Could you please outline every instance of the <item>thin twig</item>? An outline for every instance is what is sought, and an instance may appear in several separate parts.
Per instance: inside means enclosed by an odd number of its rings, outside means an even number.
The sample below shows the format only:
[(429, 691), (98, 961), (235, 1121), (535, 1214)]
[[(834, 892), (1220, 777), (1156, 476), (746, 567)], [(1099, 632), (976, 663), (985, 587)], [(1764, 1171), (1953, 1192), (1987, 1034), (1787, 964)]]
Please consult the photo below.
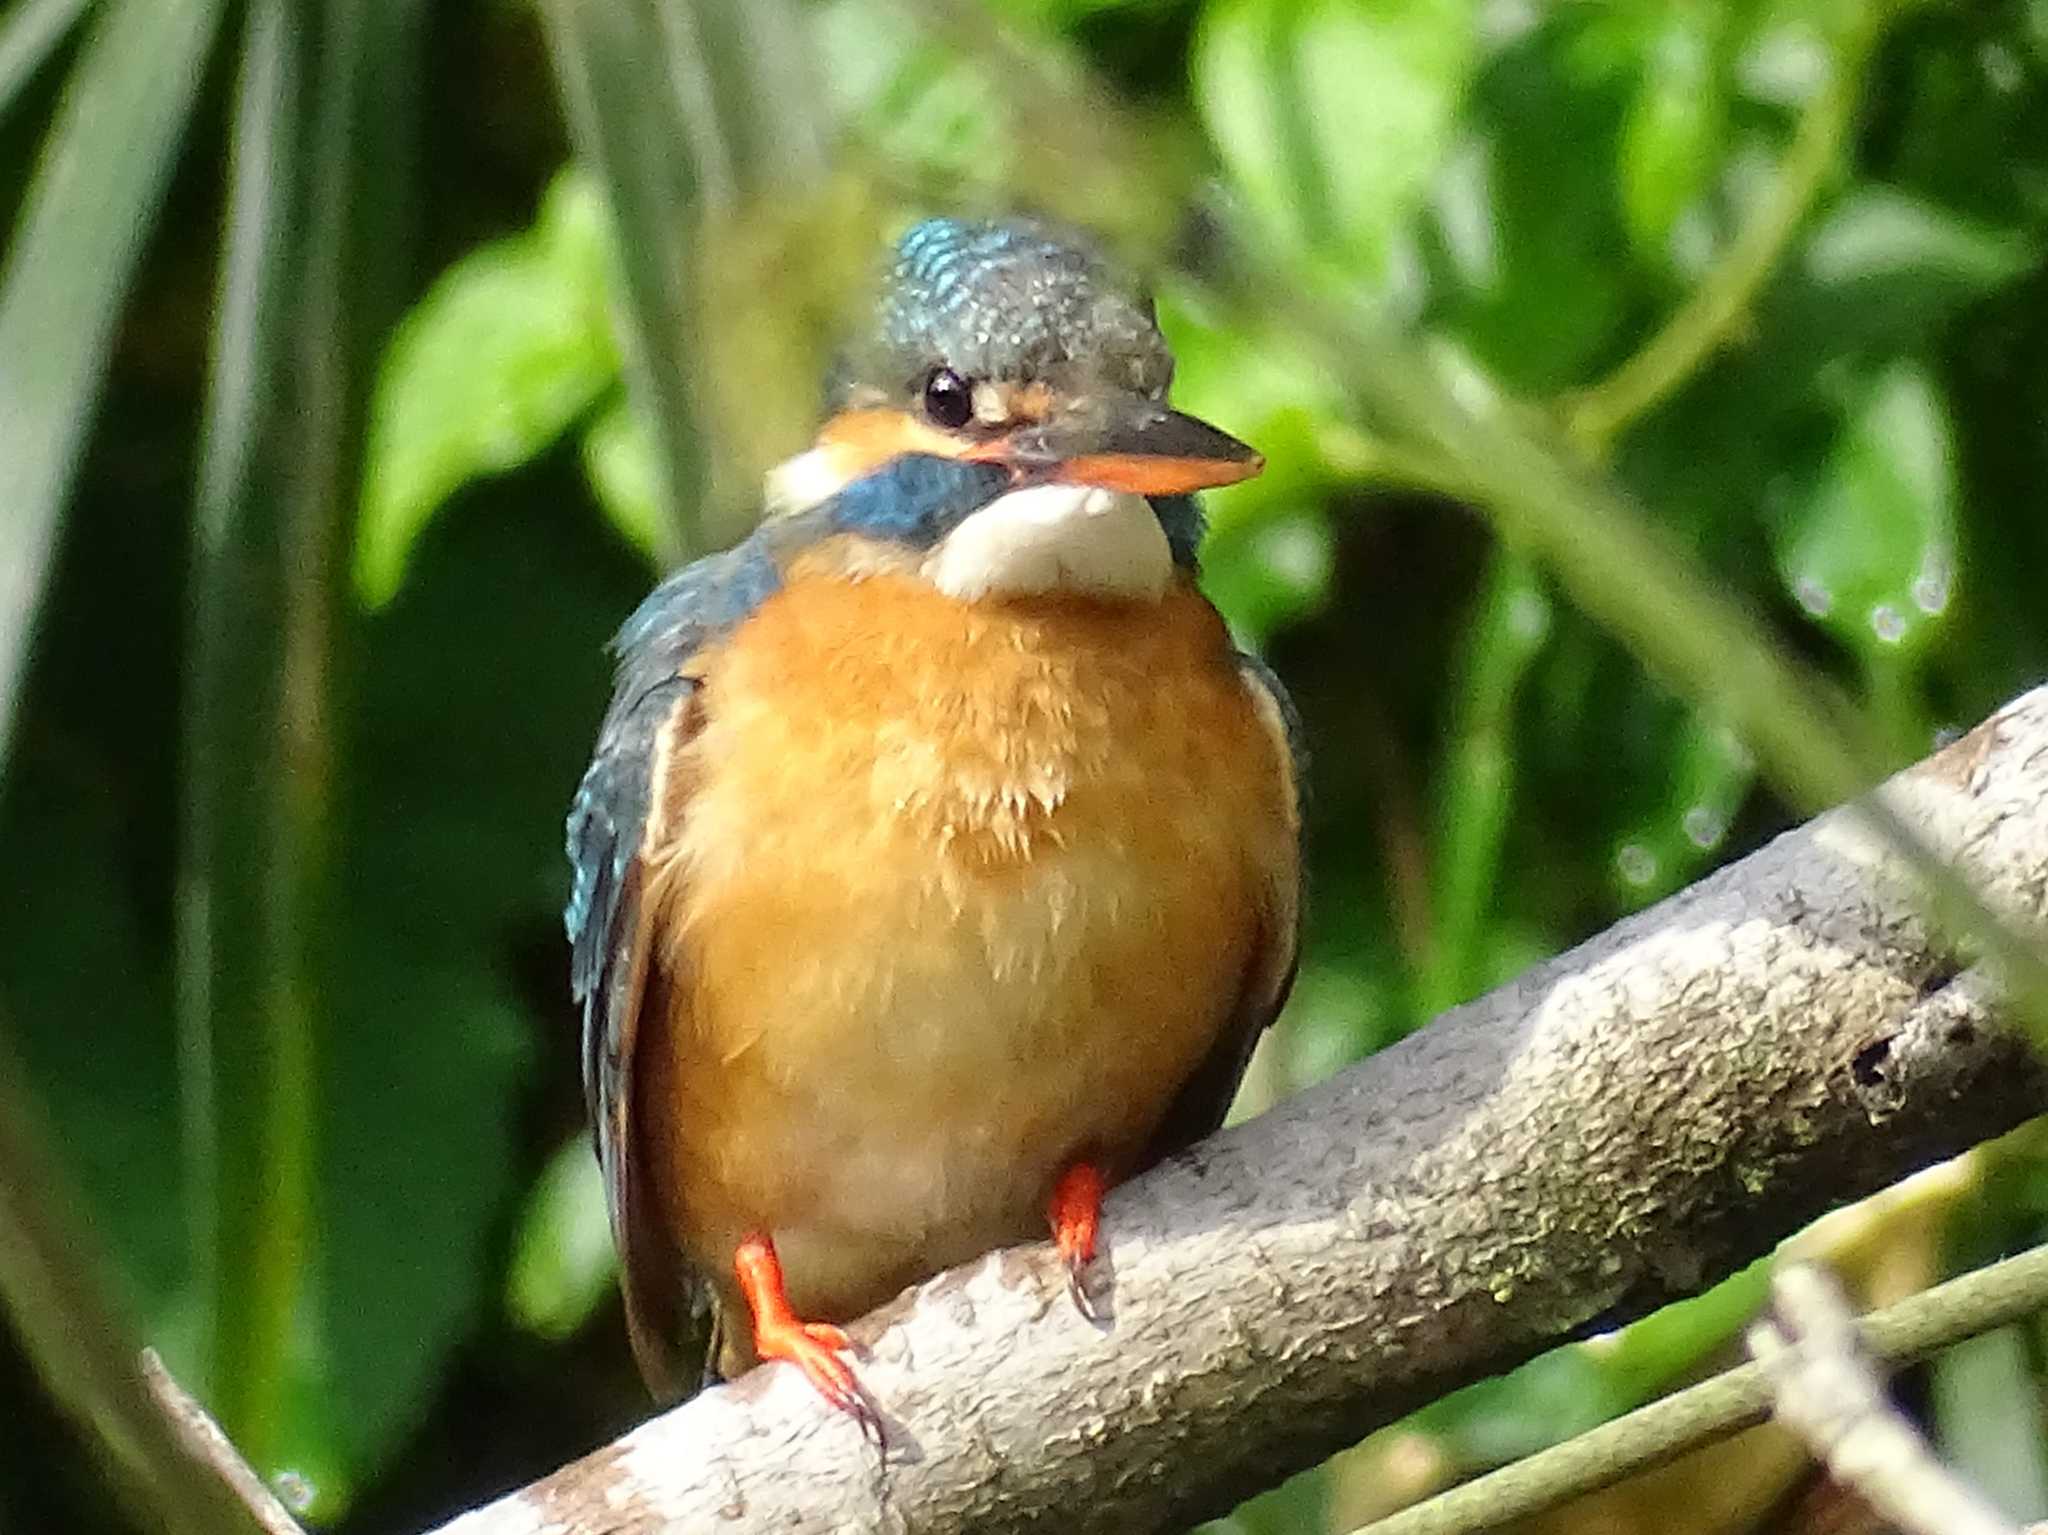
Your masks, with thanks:
[(1758, 1320), (1748, 1332), (1749, 1348), (1772, 1384), (1775, 1420), (1799, 1436), (1838, 1482), (1859, 1494), (1874, 1510), (1909, 1535), (2019, 1535), (2018, 1528), (1941, 1464), (1922, 1434), (1888, 1400), (1848, 1304), (1832, 1279), (1815, 1264), (1797, 1263), (1780, 1269), (1772, 1279), (1773, 1316)]
[[(1540, 1512), (1607, 1487), (1764, 1421), (1770, 1415), (1774, 1387), (1767, 1366), (1753, 1361), (1643, 1407), (1577, 1437), (1354, 1531), (1352, 1535), (1465, 1535)], [(1864, 1318), (1861, 1332), (1872, 1354), (1892, 1367), (1913, 1362), (1954, 1344), (2048, 1308), (2048, 1244), (1941, 1285)]]

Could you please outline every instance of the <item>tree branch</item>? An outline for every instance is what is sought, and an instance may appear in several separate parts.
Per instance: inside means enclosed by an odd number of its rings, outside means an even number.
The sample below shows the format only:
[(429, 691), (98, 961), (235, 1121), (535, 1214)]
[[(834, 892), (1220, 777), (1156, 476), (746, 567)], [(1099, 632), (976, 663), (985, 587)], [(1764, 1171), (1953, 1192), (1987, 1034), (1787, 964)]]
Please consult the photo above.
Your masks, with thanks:
[[(1989, 972), (1938, 946), (1907, 868), (1848, 810), (1834, 812), (1257, 1119), (1229, 1130), (1111, 1196), (1105, 1230), (1117, 1315), (1100, 1331), (1076, 1316), (1047, 1246), (1001, 1252), (911, 1291), (851, 1329), (870, 1348), (862, 1376), (889, 1417), (893, 1447), (886, 1465), (790, 1371), (772, 1365), (660, 1416), (602, 1450), (445, 1527), (443, 1535), (881, 1530), (1122, 1532), (1161, 1529), (1218, 1512), (1449, 1389), (1511, 1366), (1571, 1333), (1620, 1321), (1704, 1286), (1822, 1212), (2048, 1109), (2048, 1072), (2002, 1020)], [(1886, 787), (1888, 806), (1967, 874), (1992, 908), (2035, 932), (2048, 905), (2048, 689), (2042, 689)]]

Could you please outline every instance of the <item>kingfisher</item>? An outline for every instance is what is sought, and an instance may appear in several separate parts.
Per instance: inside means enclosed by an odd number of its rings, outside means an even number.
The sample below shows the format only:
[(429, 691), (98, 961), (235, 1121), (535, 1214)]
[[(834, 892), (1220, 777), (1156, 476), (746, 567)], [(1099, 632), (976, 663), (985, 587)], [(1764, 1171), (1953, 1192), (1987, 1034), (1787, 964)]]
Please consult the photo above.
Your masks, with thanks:
[(1050, 1235), (1085, 1311), (1104, 1191), (1214, 1130), (1294, 977), (1301, 913), (1301, 757), (1295, 712), (1274, 673), (1239, 647), (1196, 583), (1202, 521), (1192, 493), (1259, 473), (1252, 448), (1165, 403), (1174, 364), (1151, 308), (1084, 238), (1036, 222), (927, 219), (896, 244), (873, 312), (834, 370), (815, 443), (768, 475), (765, 517), (741, 544), (688, 565), (658, 586), (616, 635), (616, 688), (567, 822), (572, 990), (582, 1009), (583, 1069), (635, 1358), (657, 1400), (695, 1383), (682, 1355), (698, 1307), (711, 1309), (709, 1378), (773, 1359), (793, 1362), (828, 1401), (880, 1433), (841, 1326), (912, 1283), (997, 1247)]

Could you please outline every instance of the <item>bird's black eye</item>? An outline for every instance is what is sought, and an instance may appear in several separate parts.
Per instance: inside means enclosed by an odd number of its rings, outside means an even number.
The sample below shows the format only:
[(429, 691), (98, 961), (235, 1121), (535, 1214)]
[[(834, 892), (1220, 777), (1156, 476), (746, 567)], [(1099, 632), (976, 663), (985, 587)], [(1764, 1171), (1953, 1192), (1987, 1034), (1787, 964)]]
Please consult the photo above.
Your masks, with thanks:
[(965, 426), (972, 419), (974, 412), (972, 389), (968, 382), (949, 368), (934, 369), (927, 380), (923, 392), (923, 410), (933, 423), (945, 429), (955, 430)]

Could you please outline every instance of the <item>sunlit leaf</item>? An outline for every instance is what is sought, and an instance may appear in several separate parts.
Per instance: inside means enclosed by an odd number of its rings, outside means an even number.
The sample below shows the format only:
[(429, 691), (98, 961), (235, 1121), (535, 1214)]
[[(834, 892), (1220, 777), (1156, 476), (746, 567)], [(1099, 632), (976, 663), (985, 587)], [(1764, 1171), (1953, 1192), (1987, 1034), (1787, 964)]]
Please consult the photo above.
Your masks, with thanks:
[(529, 461), (587, 411), (619, 375), (606, 309), (604, 215), (594, 187), (574, 174), (559, 177), (548, 192), (533, 230), (480, 247), (450, 268), (407, 317), (385, 354), (371, 411), (355, 557), (356, 588), (368, 605), (380, 605), (397, 590), (414, 542), (445, 499), (466, 482)]
[(1874, 185), (1862, 187), (1840, 200), (1817, 226), (1806, 243), (1802, 263), (1806, 276), (1830, 287), (1908, 279), (1948, 285), (1963, 292), (1988, 291), (2019, 276), (2038, 259), (2032, 242), (2018, 233), (1990, 226), (1897, 189)]
[(1204, 9), (1192, 63), (1196, 105), (1229, 170), (1257, 215), (1289, 245), (1343, 257), (1357, 276), (1380, 277), (1451, 140), (1455, 116), (1475, 59), (1474, 8), (1467, 0), (1212, 0)]
[(507, 1308), (516, 1324), (545, 1338), (564, 1338), (579, 1329), (609, 1293), (617, 1269), (602, 1177), (587, 1137), (578, 1135), (551, 1158), (530, 1196), (516, 1236), (506, 1295)]
[(1815, 620), (1860, 651), (1909, 650), (1923, 643), (1950, 609), (1957, 579), (1955, 517), (1956, 475), (1953, 429), (1939, 386), (1918, 366), (1901, 362), (1883, 372), (1849, 411), (1816, 490), (1779, 533), (1779, 566), (1787, 591)]
[[(1431, 188), (1428, 253), (1441, 257), (1431, 268), (1432, 323), (1442, 326), (1501, 383), (1539, 397), (1576, 382), (1610, 351), (1634, 301), (1628, 285), (1627, 241), (1615, 176), (1619, 114), (1597, 98), (1584, 99), (1568, 60), (1578, 29), (1595, 24), (1605, 7), (1567, 7), (1552, 12), (1544, 27), (1515, 38), (1490, 60), (1465, 99), (1457, 140)], [(1558, 112), (1559, 99), (1581, 100), (1580, 110)]]
[(1674, 259), (1673, 235), (1681, 217), (1706, 193), (1719, 169), (1728, 113), (1727, 93), (1721, 49), (1728, 22), (1727, 8), (1710, 0), (1690, 0), (1670, 7), (1644, 53), (1642, 70), (1623, 125), (1619, 148), (1621, 200), (1629, 233), (1638, 253), (1663, 267)]

